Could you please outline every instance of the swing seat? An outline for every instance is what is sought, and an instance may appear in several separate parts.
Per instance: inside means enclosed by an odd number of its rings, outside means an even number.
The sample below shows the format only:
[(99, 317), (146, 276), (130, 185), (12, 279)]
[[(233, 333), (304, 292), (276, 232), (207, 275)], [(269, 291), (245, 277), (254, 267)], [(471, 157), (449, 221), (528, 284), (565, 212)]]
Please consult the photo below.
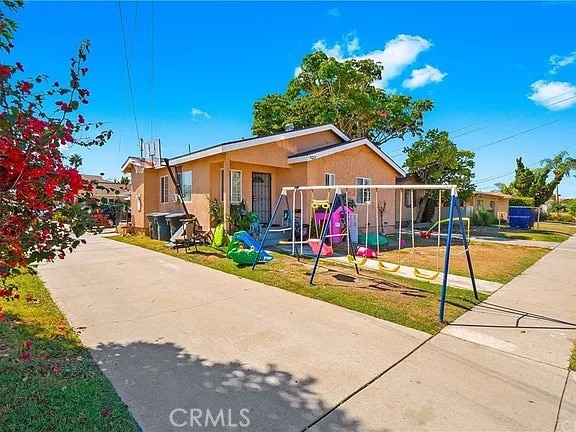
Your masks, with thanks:
[(435, 272), (430, 274), (428, 274), (422, 271), (415, 267), (413, 269), (414, 276), (427, 280), (433, 280), (437, 278), (439, 274), (439, 272)]
[(361, 261), (355, 260), (355, 259), (351, 254), (347, 255), (347, 258), (350, 263), (355, 264), (361, 266), (365, 265), (368, 259), (368, 258), (365, 257), (360, 260)]
[(420, 233), (420, 237), (424, 239), (431, 239), (432, 237), (432, 232), (430, 231), (421, 231)]
[(396, 272), (400, 269), (400, 265), (390, 265), (390, 267), (386, 266), (387, 265), (380, 261), (378, 261), (378, 268), (384, 271), (390, 272), (392, 273)]

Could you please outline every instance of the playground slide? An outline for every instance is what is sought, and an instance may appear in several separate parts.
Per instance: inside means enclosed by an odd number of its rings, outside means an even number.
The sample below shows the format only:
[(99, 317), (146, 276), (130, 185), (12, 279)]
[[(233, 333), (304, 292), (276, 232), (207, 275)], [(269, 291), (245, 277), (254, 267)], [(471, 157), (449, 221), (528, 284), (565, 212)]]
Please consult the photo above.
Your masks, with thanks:
[[(260, 246), (246, 231), (239, 231), (234, 234), (234, 238), (241, 241), (246, 244), (249, 248), (253, 248), (257, 251)], [(274, 258), (270, 254), (263, 250), (262, 249), (261, 256), (261, 260), (266, 261), (270, 261)]]

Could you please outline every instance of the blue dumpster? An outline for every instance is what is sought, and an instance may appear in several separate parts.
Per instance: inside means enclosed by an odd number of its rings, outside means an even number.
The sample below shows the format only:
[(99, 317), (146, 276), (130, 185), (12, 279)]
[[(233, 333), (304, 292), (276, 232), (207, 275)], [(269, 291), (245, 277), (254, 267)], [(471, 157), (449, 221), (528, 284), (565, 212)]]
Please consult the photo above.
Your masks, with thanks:
[(533, 226), (536, 216), (534, 209), (530, 207), (510, 206), (508, 212), (508, 223), (511, 228), (529, 229)]

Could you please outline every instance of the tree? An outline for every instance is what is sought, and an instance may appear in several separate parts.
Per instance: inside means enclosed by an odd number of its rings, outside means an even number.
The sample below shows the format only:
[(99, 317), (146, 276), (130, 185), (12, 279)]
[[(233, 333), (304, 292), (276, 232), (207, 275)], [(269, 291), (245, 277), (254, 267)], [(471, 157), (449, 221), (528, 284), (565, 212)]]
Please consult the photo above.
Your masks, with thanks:
[(69, 156), (68, 161), (71, 167), (77, 170), (82, 165), (83, 161), (82, 157), (80, 155), (76, 154), (73, 154)]
[[(87, 123), (79, 110), (81, 106), (88, 103), (89, 91), (81, 86), (81, 79), (89, 72), (85, 64), (89, 50), (89, 41), (80, 45), (76, 57), (71, 59), (69, 84), (63, 87), (57, 82), (49, 83), (47, 76), (41, 75), (31, 78), (23, 78), (24, 68), (20, 61), (13, 64), (0, 64), (0, 297), (15, 298), (14, 286), (7, 283), (7, 277), (32, 263), (64, 257), (81, 243), (79, 237), (91, 222), (89, 217), (77, 201), (80, 191), (89, 190), (91, 186), (83, 182), (77, 170), (64, 165), (64, 158), (60, 151), (61, 147), (75, 144), (84, 146), (103, 145), (111, 135), (110, 131), (101, 132), (95, 138), (76, 139), (77, 133), (100, 127), (101, 123)], [(13, 46), (12, 41), (18, 25), (0, 10), (0, 49), (9, 54)], [(7, 0), (3, 5), (16, 12), (23, 4), (21, 0)]]
[(130, 183), (130, 177), (126, 176), (122, 176), (119, 181), (119, 183), (125, 185), (129, 185)]
[(299, 74), (288, 83), (286, 94), (270, 94), (255, 102), (252, 131), (257, 137), (284, 131), (287, 124), (293, 124), (296, 128), (300, 128), (332, 123), (351, 138), (367, 137), (376, 144), (380, 145), (394, 138), (404, 139), (405, 135), (419, 136), (422, 132), (424, 113), (432, 110), (434, 105), (431, 100), (414, 100), (409, 96), (398, 94), (388, 95), (385, 91), (374, 86), (374, 82), (381, 79), (383, 66), (369, 59), (339, 61), (319, 51), (304, 57)]
[[(474, 157), (474, 152), (467, 150), (459, 150), (454, 142), (450, 140), (448, 132), (433, 129), (426, 132), (425, 136), (416, 141), (409, 147), (403, 149), (407, 157), (404, 164), (409, 173), (417, 175), (424, 184), (454, 184), (458, 186), (458, 196), (461, 201), (465, 201), (470, 198), (475, 188), (472, 182), (475, 175), (473, 171), (475, 166)], [(434, 194), (427, 190), (419, 205), (417, 221), (421, 221), (430, 198)]]
[(523, 162), (521, 157), (516, 160), (515, 178), (509, 186), (501, 185), (511, 194), (517, 196), (529, 197), (534, 199), (534, 205), (539, 206), (543, 204), (552, 197), (555, 189), (558, 194), (558, 186), (565, 177), (570, 177), (572, 171), (576, 169), (576, 159), (569, 156), (566, 151), (562, 151), (552, 158), (544, 159), (540, 162), (542, 166), (538, 168), (531, 169), (526, 167)]

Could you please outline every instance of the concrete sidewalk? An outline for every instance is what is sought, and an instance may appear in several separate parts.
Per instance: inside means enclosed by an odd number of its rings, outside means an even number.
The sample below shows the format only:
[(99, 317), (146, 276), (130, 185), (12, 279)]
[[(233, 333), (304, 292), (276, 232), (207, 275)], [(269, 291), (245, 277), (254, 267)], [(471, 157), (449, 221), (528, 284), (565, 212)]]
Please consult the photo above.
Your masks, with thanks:
[(576, 377), (566, 369), (576, 333), (576, 236), (572, 236), (529, 269), (499, 290), (486, 301), (461, 317), (373, 383), (350, 398), (310, 430), (317, 431), (331, 430), (328, 425), (343, 414), (359, 419), (358, 430), (373, 431), (412, 430), (460, 430), (576, 431)]
[[(40, 274), (57, 303), (138, 421), (145, 431), (189, 430), (191, 410), (202, 410), (200, 421), (206, 422), (208, 409), (212, 418), (229, 426), (250, 420), (249, 431), (298, 431), (317, 421), (345, 398), (379, 376), (427, 340), (430, 335), (345, 309), (183, 261), (166, 255), (108, 240), (100, 236), (87, 236), (87, 243), (64, 260), (40, 266)], [(361, 431), (362, 419), (348, 415), (344, 409), (324, 421), (321, 430)], [(202, 431), (227, 429), (204, 427)], [(258, 271), (266, 271), (264, 265)]]

